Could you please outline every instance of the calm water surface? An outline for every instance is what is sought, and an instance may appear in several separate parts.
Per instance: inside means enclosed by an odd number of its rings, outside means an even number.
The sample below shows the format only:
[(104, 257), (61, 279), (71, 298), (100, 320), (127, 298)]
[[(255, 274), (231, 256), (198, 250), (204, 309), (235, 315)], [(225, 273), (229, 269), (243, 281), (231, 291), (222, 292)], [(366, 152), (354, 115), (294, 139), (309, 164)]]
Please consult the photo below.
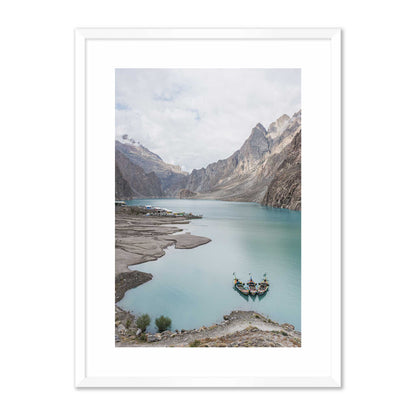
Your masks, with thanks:
[[(169, 247), (165, 256), (155, 261), (137, 265), (129, 268), (154, 274), (152, 280), (134, 289), (128, 291), (117, 305), (136, 314), (147, 313), (151, 316), (153, 325), (155, 318), (163, 314), (172, 318), (172, 329), (190, 329), (222, 321), (223, 315), (235, 310), (255, 310), (281, 323), (287, 322), (295, 325), (296, 329), (301, 330), (301, 213), (282, 209), (263, 207), (258, 204), (219, 201), (165, 199), (127, 201), (129, 205), (150, 205), (203, 215), (204, 219), (192, 220), (190, 224), (178, 225), (186, 232), (211, 238), (212, 242), (196, 248), (182, 250)], [(266, 271), (270, 282), (269, 292), (260, 299), (242, 296), (233, 287), (233, 272), (244, 282), (248, 281), (250, 271), (256, 281), (260, 281)], [(155, 331), (155, 326), (148, 328)]]

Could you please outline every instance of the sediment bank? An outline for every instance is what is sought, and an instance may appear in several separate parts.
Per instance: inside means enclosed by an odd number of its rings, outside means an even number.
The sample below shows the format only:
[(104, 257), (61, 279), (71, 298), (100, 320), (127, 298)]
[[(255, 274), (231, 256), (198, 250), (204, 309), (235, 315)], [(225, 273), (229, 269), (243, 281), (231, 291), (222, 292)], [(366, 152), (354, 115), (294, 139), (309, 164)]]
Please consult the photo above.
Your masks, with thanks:
[(116, 275), (115, 280), (115, 301), (118, 302), (124, 297), (125, 292), (138, 286), (152, 279), (152, 274), (138, 271), (131, 271), (127, 272), (123, 272)]
[(117, 207), (115, 214), (115, 301), (118, 302), (123, 298), (125, 292), (146, 282), (152, 279), (152, 275), (147, 273), (136, 271), (131, 271), (128, 266), (156, 260), (165, 254), (165, 249), (173, 244), (176, 249), (191, 249), (210, 242), (209, 238), (193, 235), (189, 233), (177, 234), (184, 230), (174, 225), (188, 224), (190, 221), (185, 218), (160, 217), (146, 216), (136, 212), (129, 207)]

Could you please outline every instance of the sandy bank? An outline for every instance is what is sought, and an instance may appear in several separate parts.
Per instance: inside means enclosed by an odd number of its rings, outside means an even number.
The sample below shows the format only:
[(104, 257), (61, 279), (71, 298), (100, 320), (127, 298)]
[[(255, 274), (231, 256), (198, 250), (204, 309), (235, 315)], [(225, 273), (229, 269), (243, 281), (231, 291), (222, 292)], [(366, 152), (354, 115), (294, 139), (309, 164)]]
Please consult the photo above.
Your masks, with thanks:
[(152, 278), (151, 274), (134, 271), (129, 270), (128, 266), (156, 260), (164, 255), (167, 247), (173, 245), (178, 249), (191, 249), (212, 241), (205, 237), (195, 236), (189, 233), (177, 234), (184, 230), (174, 225), (187, 224), (190, 222), (182, 218), (147, 217), (143, 215), (138, 215), (132, 214), (131, 210), (127, 207), (116, 208), (115, 219), (115, 260), (116, 292), (115, 297), (117, 302), (122, 299), (126, 291), (139, 285), (144, 283)]

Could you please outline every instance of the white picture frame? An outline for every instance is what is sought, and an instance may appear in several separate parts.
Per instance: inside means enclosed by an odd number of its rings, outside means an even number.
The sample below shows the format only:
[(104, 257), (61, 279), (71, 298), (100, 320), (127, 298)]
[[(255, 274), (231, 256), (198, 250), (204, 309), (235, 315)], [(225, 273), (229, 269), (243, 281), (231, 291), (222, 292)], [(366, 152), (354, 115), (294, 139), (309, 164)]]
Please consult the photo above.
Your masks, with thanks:
[[(83, 28), (75, 30), (75, 346), (75, 384), (76, 388), (95, 387), (341, 387), (341, 30), (334, 28), (306, 28), (302, 29), (256, 28)], [(111, 101), (111, 86), (107, 86), (111, 69), (132, 65), (141, 67), (133, 61), (143, 56), (135, 51), (144, 50), (151, 67), (198, 67), (212, 61), (216, 67), (244, 67), (244, 47), (250, 53), (257, 48), (256, 43), (263, 52), (276, 50), (276, 57), (268, 56), (266, 63), (260, 62), (259, 66), (292, 67), (294, 62), (311, 62), (305, 65), (305, 84), (301, 88), (310, 88), (311, 93), (302, 91), (302, 122), (309, 126), (309, 132), (315, 147), (302, 145), (302, 161), (309, 173), (306, 177), (302, 166), (302, 193), (308, 200), (302, 203), (302, 257), (305, 253), (305, 267), (302, 259), (302, 346), (296, 353), (280, 348), (262, 349), (270, 364), (268, 371), (263, 373), (235, 368), (226, 368), (233, 354), (240, 354), (242, 349), (158, 349), (157, 356), (142, 356), (143, 367), (133, 368), (144, 349), (110, 349), (110, 344), (114, 348), (114, 302), (105, 306), (108, 299), (113, 299), (114, 269), (94, 269), (98, 257), (106, 260), (106, 250), (114, 250), (114, 244), (107, 246), (113, 237), (104, 232), (113, 212), (113, 199), (108, 209), (100, 199), (112, 182), (100, 183), (109, 180), (113, 171), (103, 172), (104, 161), (97, 159), (97, 138), (101, 129), (101, 137), (114, 137)], [(199, 51), (209, 44), (210, 48), (197, 63), (198, 53), (166, 53), (164, 58), (160, 52), (190, 48)], [(313, 94), (313, 71), (329, 74), (322, 78), (322, 94)], [(93, 213), (102, 217), (103, 228), (90, 227), (92, 212), (99, 204), (103, 205), (102, 211)], [(323, 234), (312, 237), (307, 225), (319, 217)], [(314, 205), (320, 202), (307, 190), (312, 188), (320, 195), (325, 213), (320, 213)], [(183, 362), (182, 366), (166, 368), (166, 364), (157, 363), (166, 358), (167, 362)], [(111, 162), (111, 150), (103, 151), (103, 159)], [(103, 246), (98, 249), (96, 241), (91, 247), (91, 241), (99, 237)], [(143, 365), (153, 359), (154, 365), (144, 370)], [(323, 116), (319, 123), (315, 119), (314, 112)], [(314, 278), (321, 291), (314, 292)], [(307, 261), (316, 255), (319, 262)], [(96, 129), (98, 118), (103, 122)], [(308, 241), (313, 239), (317, 240), (314, 245)], [(313, 164), (307, 161), (318, 158)], [(210, 52), (212, 60), (206, 59)], [(195, 370), (196, 363), (202, 367)], [(98, 282), (97, 274), (103, 278)]]

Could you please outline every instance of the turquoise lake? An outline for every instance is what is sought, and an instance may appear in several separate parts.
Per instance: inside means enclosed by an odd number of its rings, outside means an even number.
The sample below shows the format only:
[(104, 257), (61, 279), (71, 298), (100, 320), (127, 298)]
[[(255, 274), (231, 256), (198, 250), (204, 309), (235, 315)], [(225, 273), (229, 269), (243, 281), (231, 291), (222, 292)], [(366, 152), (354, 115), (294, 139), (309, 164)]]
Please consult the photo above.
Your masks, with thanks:
[[(129, 200), (128, 205), (150, 205), (203, 215), (203, 219), (192, 220), (189, 224), (175, 225), (193, 234), (210, 238), (212, 242), (193, 249), (177, 249), (170, 247), (166, 250), (166, 255), (156, 261), (146, 262), (129, 268), (153, 274), (152, 280), (136, 288), (129, 290), (117, 305), (136, 314), (148, 313), (153, 320), (149, 330), (155, 333), (154, 319), (161, 315), (168, 315), (172, 321), (172, 329), (190, 329), (221, 322), (224, 315), (234, 310), (254, 310), (280, 323), (286, 322), (294, 325), (296, 329), (301, 330), (301, 212), (266, 207), (253, 203), (199, 200), (159, 199)], [(258, 283), (266, 272), (270, 283), (269, 292), (261, 298), (244, 297), (233, 288), (233, 271), (242, 282), (248, 282), (250, 272)]]

